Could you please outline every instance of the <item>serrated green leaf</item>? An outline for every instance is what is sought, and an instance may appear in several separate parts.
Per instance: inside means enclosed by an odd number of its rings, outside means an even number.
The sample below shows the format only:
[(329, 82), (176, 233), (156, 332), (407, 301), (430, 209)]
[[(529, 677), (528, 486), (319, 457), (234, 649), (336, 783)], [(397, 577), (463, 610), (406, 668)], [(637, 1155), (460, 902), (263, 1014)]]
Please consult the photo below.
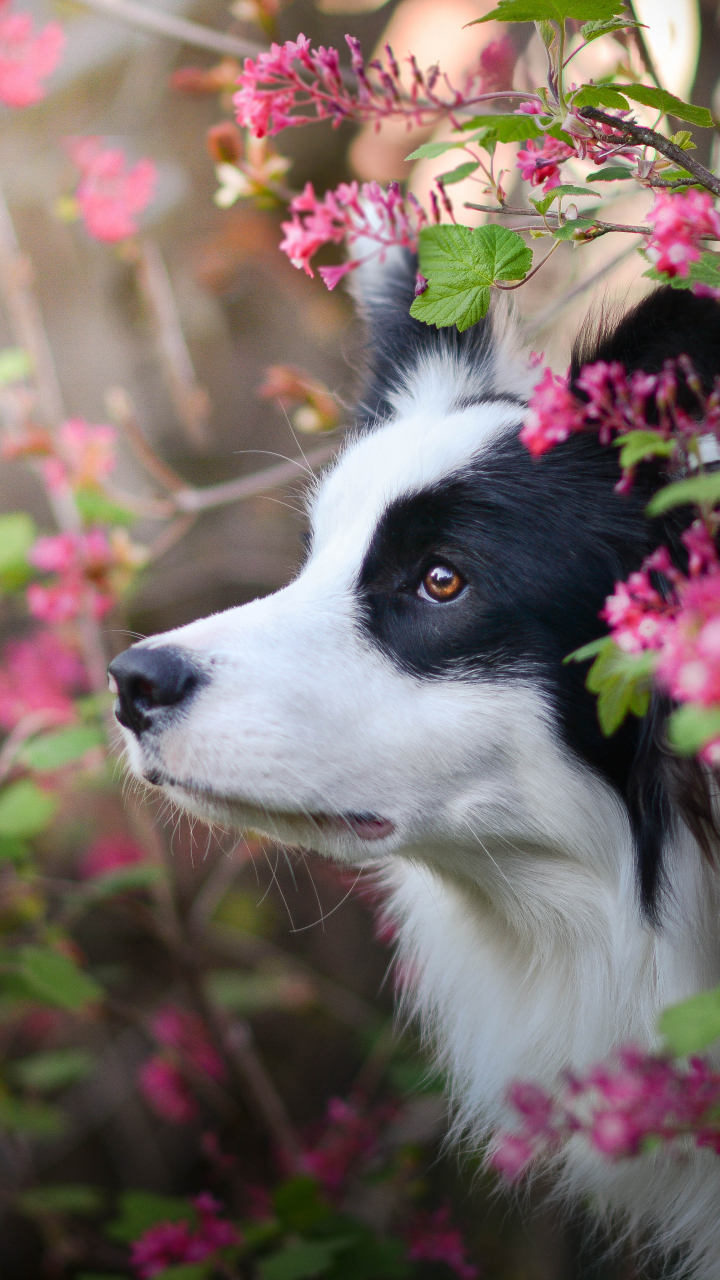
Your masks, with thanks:
[(87, 1184), (73, 1184), (69, 1183), (39, 1186), (22, 1194), (16, 1202), (18, 1206), (23, 1212), (33, 1215), (42, 1215), (48, 1213), (72, 1213), (84, 1216), (89, 1216), (102, 1212), (104, 1201), (103, 1195), (98, 1188)]
[(262, 1280), (309, 1280), (313, 1277), (325, 1275), (332, 1269), (337, 1254), (348, 1248), (351, 1241), (342, 1237), (328, 1240), (301, 1241), (288, 1245), (279, 1251), (261, 1260), (258, 1267), (258, 1273)]
[(481, 23), (496, 19), (503, 22), (513, 22), (562, 21), (567, 18), (581, 21), (610, 19), (621, 13), (623, 8), (623, 0), (534, 0), (499, 0), (497, 7), (493, 10), (475, 21)]
[(468, 144), (466, 139), (462, 141), (432, 142), (423, 144), (405, 157), (405, 161), (411, 161), (423, 159), (434, 159), (453, 149), (461, 148)]
[(668, 277), (666, 273), (658, 271), (655, 267), (651, 267), (643, 273), (644, 278), (648, 278), (670, 286), (675, 289), (693, 289), (696, 284), (700, 283), (713, 288), (720, 288), (720, 254), (705, 250), (697, 261), (690, 264), (687, 276), (680, 276)]
[(23, 981), (37, 998), (57, 1006), (71, 1010), (78, 1010), (103, 997), (103, 990), (91, 976), (81, 970), (69, 955), (52, 949), (35, 946), (26, 946), (19, 951), (20, 973)]
[(669, 1050), (676, 1056), (680, 1057), (701, 1052), (720, 1037), (720, 986), (697, 994), (688, 999), (665, 1010), (660, 1017), (658, 1027), (660, 1033), (664, 1036)]
[(23, 512), (17, 512), (0, 516), (0, 577), (13, 573), (20, 569), (27, 575), (28, 569), (27, 554), (37, 537), (36, 526), (30, 516)]
[(671, 457), (675, 451), (676, 446), (674, 440), (665, 438), (658, 432), (650, 430), (636, 430), (616, 439), (612, 444), (621, 450), (619, 460), (621, 468), (626, 469), (636, 466), (640, 461), (654, 457)]
[(640, 28), (646, 25), (629, 18), (614, 19), (588, 22), (581, 27), (581, 32), (585, 42), (589, 43), (605, 34), (609, 34), (617, 30), (628, 28)]
[(655, 494), (646, 508), (646, 513), (650, 518), (659, 515), (675, 507), (696, 504), (714, 504), (720, 501), (720, 472), (717, 471), (696, 476), (667, 485)]
[(475, 229), (459, 226), (438, 226), (424, 229), (420, 234), (419, 257), (420, 272), (428, 279), (428, 288), (413, 303), (410, 313), (413, 317), (440, 327), (456, 325), (461, 332), (479, 321), (488, 311), (491, 286), (497, 281), (521, 280), (527, 274), (532, 262), (532, 253), (518, 233), (503, 227), (489, 224)]
[(75, 491), (75, 501), (84, 524), (103, 524), (127, 526), (135, 522), (137, 518), (133, 512), (108, 498), (97, 489), (89, 487), (84, 487)]
[(58, 800), (56, 796), (40, 789), (35, 783), (28, 779), (23, 779), (3, 789), (0, 793), (0, 836), (27, 838), (40, 834), (49, 824), (57, 808)]
[(571, 662), (582, 662), (595, 657), (609, 645), (614, 644), (610, 636), (602, 636), (570, 653), (563, 660), (564, 665)]
[(556, 199), (571, 195), (597, 198), (596, 193), (580, 187), (570, 184), (561, 184), (551, 190), (549, 194), (538, 200), (531, 199), (530, 201), (541, 214), (545, 213)]
[(65, 1113), (58, 1108), (45, 1103), (35, 1102), (28, 1102), (8, 1096), (0, 1096), (0, 1131), (13, 1132), (33, 1137), (50, 1139), (58, 1136), (68, 1127)]
[(83, 1048), (68, 1048), (44, 1051), (12, 1062), (9, 1069), (13, 1079), (23, 1088), (44, 1092), (66, 1087), (90, 1075), (97, 1064), (95, 1056)]
[(686, 756), (694, 755), (707, 743), (720, 734), (720, 708), (699, 706), (694, 704), (686, 704), (674, 710), (668, 719), (666, 731), (669, 742), (678, 754)]
[(706, 108), (684, 102), (665, 89), (638, 84), (615, 84), (614, 89), (632, 100), (651, 107), (689, 123), (706, 128), (712, 128), (714, 124), (710, 111)]
[(26, 766), (39, 772), (53, 771), (81, 758), (89, 750), (105, 743), (105, 734), (101, 728), (90, 725), (75, 725), (50, 734), (46, 734), (36, 738), (26, 744), (18, 757)]
[(568, 241), (573, 239), (577, 232), (585, 228), (589, 228), (595, 225), (593, 218), (578, 217), (580, 218), (568, 220), (558, 227), (552, 229), (552, 235), (555, 240)]
[(173, 1222), (186, 1221), (194, 1227), (197, 1220), (195, 1209), (188, 1201), (177, 1197), (170, 1197), (143, 1191), (128, 1191), (121, 1196), (119, 1202), (119, 1215), (105, 1228), (106, 1232), (112, 1239), (129, 1244), (141, 1236), (150, 1228), (161, 1222)]
[(629, 712), (642, 716), (647, 710), (652, 675), (657, 659), (656, 652), (648, 650), (637, 654), (624, 653), (611, 639), (599, 652), (586, 677), (586, 686), (589, 691), (598, 695), (597, 712), (601, 730), (605, 736), (611, 736), (623, 722)]
[(457, 183), (474, 173), (480, 166), (480, 161), (468, 161), (445, 173), (438, 175), (436, 181), (440, 182), (444, 185), (449, 185)]
[(491, 136), (497, 141), (504, 142), (523, 141), (546, 136), (543, 130), (538, 124), (536, 117), (526, 113), (488, 115), (476, 116), (462, 125), (463, 132), (480, 130), (476, 139), (468, 138), (466, 142), (477, 141), (482, 144), (483, 136)]
[(634, 173), (627, 165), (610, 165), (602, 168), (595, 173), (586, 177), (586, 182), (611, 181), (625, 180), (635, 177)]
[(0, 386), (6, 386), (27, 379), (33, 372), (33, 360), (29, 353), (19, 347), (11, 347), (0, 350)]
[(577, 109), (586, 106), (590, 106), (608, 109), (614, 109), (627, 110), (629, 106), (628, 102), (617, 89), (611, 86), (583, 85), (578, 91), (573, 94), (571, 99), (573, 107)]

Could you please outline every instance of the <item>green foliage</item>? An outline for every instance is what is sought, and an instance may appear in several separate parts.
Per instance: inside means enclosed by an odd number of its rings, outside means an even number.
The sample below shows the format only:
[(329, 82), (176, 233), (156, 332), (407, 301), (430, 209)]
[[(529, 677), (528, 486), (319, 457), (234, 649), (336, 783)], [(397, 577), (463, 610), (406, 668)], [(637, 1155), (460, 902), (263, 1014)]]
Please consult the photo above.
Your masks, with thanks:
[(80, 1010), (90, 1003), (102, 999), (103, 991), (99, 984), (89, 975), (81, 970), (73, 959), (68, 955), (48, 947), (26, 946), (19, 951), (20, 963), (19, 974), (30, 994), (47, 1003), (73, 1011)]
[(271, 899), (266, 895), (262, 901), (257, 902), (257, 896), (241, 890), (232, 889), (224, 896), (213, 918), (213, 924), (267, 938), (274, 931), (277, 921), (276, 911)]
[(309, 1176), (298, 1176), (282, 1182), (273, 1195), (273, 1205), (278, 1218), (284, 1228), (291, 1232), (304, 1233), (312, 1232), (327, 1222), (332, 1215), (332, 1209), (323, 1196), (315, 1179)]
[(602, 36), (621, 29), (642, 27), (646, 24), (624, 17), (619, 19), (613, 18), (603, 20), (587, 22), (580, 29), (585, 42), (589, 43)]
[(0, 837), (29, 838), (40, 834), (49, 824), (56, 811), (58, 803), (57, 797), (41, 789), (29, 779), (23, 779), (4, 789), (0, 795)]
[(475, 22), (484, 22), (494, 19), (505, 22), (555, 21), (561, 23), (567, 18), (583, 21), (607, 21), (622, 13), (624, 6), (623, 0), (533, 0), (498, 0), (498, 6)]
[(22, 381), (30, 377), (33, 371), (33, 360), (29, 353), (19, 347), (10, 347), (0, 350), (0, 388), (16, 382)]
[(595, 659), (586, 679), (586, 686), (589, 691), (598, 695), (597, 710), (601, 730), (605, 736), (611, 736), (622, 723), (629, 712), (641, 717), (646, 714), (649, 703), (652, 675), (657, 655), (652, 651), (645, 651), (638, 654), (625, 654), (608, 635), (578, 649), (564, 660), (580, 662), (591, 657)]
[(351, 1242), (345, 1238), (317, 1241), (301, 1241), (287, 1245), (277, 1252), (261, 1260), (258, 1270), (261, 1280), (306, 1280), (311, 1277), (326, 1275), (332, 1269), (337, 1253), (346, 1249)]
[(13, 1078), (21, 1087), (40, 1092), (48, 1092), (65, 1087), (85, 1078), (92, 1073), (96, 1065), (96, 1060), (93, 1054), (81, 1048), (68, 1047), (40, 1052), (11, 1063), (11, 1073)]
[(613, 442), (614, 446), (620, 449), (620, 465), (624, 470), (636, 466), (639, 462), (652, 457), (671, 457), (675, 451), (676, 445), (675, 440), (665, 438), (658, 432), (650, 430), (634, 430), (618, 438)]
[(554, 239), (563, 240), (569, 240), (576, 239), (579, 233), (594, 226), (595, 224), (592, 218), (583, 217), (579, 217), (574, 219), (569, 219), (557, 228), (553, 228), (552, 235)]
[(583, 85), (577, 92), (572, 95), (572, 105), (576, 108), (588, 106), (611, 109), (627, 110), (629, 105), (627, 99), (614, 87), (607, 85)]
[(469, 176), (479, 168), (480, 166), (478, 161), (468, 161), (445, 173), (438, 175), (437, 181), (442, 182), (443, 185), (449, 185), (457, 183)]
[(665, 1010), (659, 1020), (658, 1029), (664, 1037), (669, 1051), (675, 1056), (682, 1057), (686, 1055), (699, 1053), (707, 1048), (720, 1037), (720, 986), (710, 990), (699, 993), (684, 1001)]
[(694, 504), (713, 505), (720, 500), (720, 472), (712, 472), (699, 475), (667, 485), (655, 494), (646, 508), (647, 515), (653, 517), (661, 514), (675, 507)]
[[(218, 1005), (249, 1015), (262, 1009), (296, 1007), (308, 1002), (307, 997), (303, 1000), (303, 992), (297, 979), (282, 973), (261, 973), (249, 974), (236, 969), (211, 971), (207, 976), (207, 989), (210, 999)], [(311, 993), (308, 987), (307, 996)]]
[(442, 155), (451, 150), (461, 148), (467, 145), (469, 140), (453, 141), (426, 143), (422, 145), (405, 157), (405, 161), (412, 161), (422, 159), (433, 159)]
[(620, 181), (630, 179), (634, 177), (634, 172), (626, 165), (610, 165), (599, 169), (596, 173), (588, 175), (585, 180), (589, 183), (591, 182)]
[(501, 226), (486, 225), (475, 229), (459, 226), (438, 226), (424, 229), (420, 235), (419, 258), (420, 271), (428, 279), (428, 289), (413, 302), (411, 313), (415, 318), (440, 327), (455, 325), (461, 332), (479, 321), (489, 308), (491, 286), (496, 282), (524, 279), (532, 263), (532, 253), (517, 233)]
[(476, 137), (467, 138), (467, 142), (477, 141), (485, 147), (491, 142), (506, 142), (523, 141), (542, 137), (546, 135), (533, 116), (522, 113), (506, 115), (483, 115), (475, 117), (463, 124), (462, 128), (464, 132), (479, 130)]
[(678, 754), (686, 756), (694, 755), (707, 743), (720, 734), (720, 707), (703, 707), (696, 704), (687, 703), (677, 708), (668, 719), (666, 730), (668, 740)]
[(106, 1232), (112, 1239), (128, 1244), (139, 1238), (150, 1228), (162, 1222), (173, 1222), (186, 1221), (194, 1228), (197, 1223), (197, 1215), (192, 1205), (185, 1199), (160, 1195), (150, 1192), (133, 1190), (123, 1194), (119, 1201), (119, 1215), (106, 1228)]
[(212, 1256), (203, 1262), (177, 1265), (166, 1268), (156, 1274), (158, 1280), (207, 1280), (216, 1273), (215, 1267)]
[(0, 864), (7, 862), (21, 863), (26, 861), (31, 855), (31, 847), (24, 841), (15, 837), (0, 837), (0, 838)]
[(37, 1187), (18, 1196), (17, 1206), (26, 1214), (41, 1216), (46, 1214), (69, 1213), (85, 1216), (91, 1216), (103, 1211), (103, 1197), (98, 1188), (87, 1184), (51, 1184)]
[(556, 199), (560, 199), (566, 196), (580, 196), (597, 198), (596, 193), (580, 187), (570, 184), (561, 184), (551, 190), (549, 194), (540, 199), (536, 200), (530, 198), (530, 202), (535, 206), (539, 213), (544, 214)]
[(0, 589), (7, 592), (19, 589), (26, 583), (32, 571), (27, 559), (27, 554), (37, 537), (36, 524), (26, 512), (16, 512), (0, 516)]
[(720, 254), (709, 251), (704, 251), (698, 260), (690, 264), (687, 276), (680, 276), (668, 277), (666, 273), (660, 272), (653, 266), (644, 273), (645, 277), (664, 283), (669, 283), (674, 289), (693, 289), (695, 285), (699, 283), (715, 288), (720, 288)]
[(705, 128), (712, 128), (714, 123), (710, 111), (706, 108), (686, 103), (665, 89), (638, 84), (618, 84), (613, 88), (632, 100), (651, 107), (689, 123)]
[(49, 1139), (57, 1137), (63, 1133), (67, 1124), (65, 1114), (57, 1108), (41, 1102), (28, 1102), (8, 1096), (0, 1096), (0, 1130), (39, 1139)]
[(105, 744), (105, 734), (101, 728), (90, 725), (74, 725), (58, 731), (40, 736), (27, 743), (19, 754), (19, 759), (28, 767), (38, 772), (52, 771), (79, 759), (90, 749)]
[(261, 1280), (290, 1280), (322, 1275), (332, 1280), (404, 1280), (411, 1273), (405, 1258), (405, 1246), (401, 1240), (391, 1237), (378, 1239), (363, 1225), (356, 1220), (335, 1212), (323, 1197), (315, 1180), (309, 1177), (295, 1177), (281, 1184), (275, 1191), (273, 1200), (280, 1230), (292, 1237), (274, 1252), (265, 1256), (258, 1267)]
[(165, 872), (161, 866), (150, 862), (134, 864), (96, 876), (86, 882), (72, 895), (72, 899), (81, 902), (86, 906), (126, 892), (148, 889), (165, 878)]
[(107, 498), (99, 489), (91, 487), (81, 487), (75, 491), (75, 501), (84, 524), (92, 525), (96, 524), (121, 525), (131, 525), (137, 518), (133, 512)]

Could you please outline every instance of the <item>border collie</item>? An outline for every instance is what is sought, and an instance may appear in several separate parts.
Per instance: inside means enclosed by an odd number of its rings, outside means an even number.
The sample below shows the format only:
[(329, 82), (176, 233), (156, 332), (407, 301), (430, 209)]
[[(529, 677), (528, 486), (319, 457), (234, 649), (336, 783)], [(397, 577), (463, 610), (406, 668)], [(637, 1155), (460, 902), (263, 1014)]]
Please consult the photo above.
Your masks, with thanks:
[[(359, 286), (370, 334), (371, 374), (355, 433), (310, 493), (308, 553), (297, 578), (277, 593), (134, 645), (110, 665), (132, 770), (193, 814), (314, 850), (347, 864), (378, 869), (388, 889), (408, 994), (452, 1082), (458, 1129), (480, 1143), (489, 1127), (507, 1121), (505, 1090), (519, 1076), (550, 1085), (567, 1065), (581, 1070), (626, 1041), (653, 1047), (659, 1010), (720, 980), (719, 884), (712, 858), (713, 820), (709, 782), (699, 765), (675, 760), (663, 745), (664, 705), (605, 740), (581, 669), (561, 660), (603, 631), (598, 615), (608, 594), (662, 541), (677, 546), (677, 522), (646, 520), (643, 508), (661, 477), (646, 467), (630, 495), (617, 494), (618, 455), (589, 434), (575, 436), (537, 460), (517, 440), (533, 378), (500, 312), (460, 335), (410, 319), (415, 264), (399, 256)], [(558, 1168), (559, 1186), (568, 1197), (590, 1196), (596, 1207), (683, 1257), (680, 1270), (704, 1279), (720, 1277), (720, 1159), (709, 1151), (657, 1152), (612, 1165), (572, 1142)], [(663, 288), (650, 295), (608, 332), (580, 341), (572, 367), (600, 358), (656, 373), (666, 359), (688, 353), (708, 386), (720, 372), (720, 305)]]

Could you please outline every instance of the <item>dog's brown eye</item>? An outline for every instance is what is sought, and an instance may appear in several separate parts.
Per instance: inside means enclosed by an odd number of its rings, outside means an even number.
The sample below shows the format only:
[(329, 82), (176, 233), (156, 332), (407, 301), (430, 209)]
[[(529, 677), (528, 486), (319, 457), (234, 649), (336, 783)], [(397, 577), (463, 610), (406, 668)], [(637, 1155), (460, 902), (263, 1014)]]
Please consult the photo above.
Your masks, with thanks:
[(462, 591), (466, 585), (465, 580), (457, 571), (444, 564), (438, 564), (431, 567), (424, 576), (420, 589), (419, 594), (434, 601), (443, 603), (455, 599)]

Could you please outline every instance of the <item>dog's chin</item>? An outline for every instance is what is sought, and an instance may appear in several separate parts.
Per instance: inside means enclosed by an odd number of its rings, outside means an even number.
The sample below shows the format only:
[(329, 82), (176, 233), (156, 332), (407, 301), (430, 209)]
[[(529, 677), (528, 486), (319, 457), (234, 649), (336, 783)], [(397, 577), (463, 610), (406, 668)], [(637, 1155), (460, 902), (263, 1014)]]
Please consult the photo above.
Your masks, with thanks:
[(145, 781), (158, 788), (177, 806), (210, 823), (216, 823), (242, 831), (258, 832), (283, 843), (300, 846), (341, 860), (355, 863), (381, 860), (398, 846), (398, 835), (395, 823), (386, 817), (368, 812), (347, 812), (334, 814), (325, 812), (298, 812), (261, 806), (240, 798), (221, 795), (208, 788), (164, 777), (158, 770), (150, 769), (142, 774)]

